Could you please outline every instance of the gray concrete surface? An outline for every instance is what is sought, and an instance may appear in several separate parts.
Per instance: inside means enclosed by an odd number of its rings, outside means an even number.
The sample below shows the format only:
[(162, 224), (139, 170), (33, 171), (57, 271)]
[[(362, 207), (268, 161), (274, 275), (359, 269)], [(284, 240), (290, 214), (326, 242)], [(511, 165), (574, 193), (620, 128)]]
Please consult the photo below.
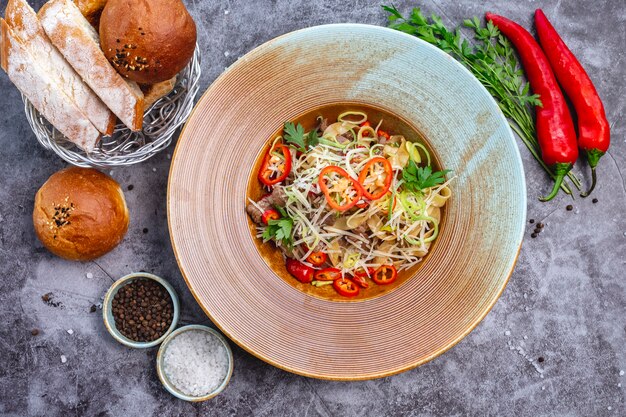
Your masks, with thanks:
[[(484, 321), (451, 351), (418, 369), (380, 380), (351, 383), (327, 382), (292, 375), (264, 363), (234, 346), (236, 372), (223, 395), (201, 404), (188, 404), (172, 397), (160, 386), (154, 367), (156, 350), (131, 350), (116, 343), (105, 331), (99, 312), (89, 313), (114, 279), (134, 271), (149, 270), (170, 280), (182, 298), (182, 323), (210, 323), (194, 301), (179, 272), (170, 245), (166, 217), (166, 181), (173, 147), (141, 165), (113, 170), (112, 176), (124, 186), (130, 208), (131, 224), (127, 237), (116, 250), (93, 263), (72, 263), (58, 259), (46, 251), (34, 236), (31, 215), (35, 191), (51, 174), (66, 164), (38, 144), (25, 120), (19, 93), (2, 73), (0, 81), (0, 416), (314, 416), (625, 416), (626, 354), (626, 186), (622, 172), (626, 170), (626, 131), (624, 87), (626, 76), (626, 5), (623, 0), (513, 1), (430, 0), (418, 3), (425, 11), (440, 13), (448, 24), (490, 10), (510, 17), (530, 27), (533, 9), (542, 6), (592, 76), (605, 103), (612, 129), (612, 148), (599, 164), (600, 183), (594, 196), (599, 202), (561, 197), (550, 203), (540, 203), (536, 198), (548, 189), (546, 177), (520, 144), (529, 187), (528, 216), (546, 224), (539, 238), (530, 239), (530, 224), (517, 266), (504, 295)], [(240, 55), (273, 37), (306, 26), (335, 22), (360, 22), (385, 25), (385, 16), (377, 1), (298, 0), (253, 2), (188, 0), (187, 4), (198, 25), (199, 41), (204, 55), (202, 90)], [(405, 11), (419, 2), (397, 1), (398, 8)], [(54, 302), (44, 303), (40, 296), (52, 292)], [(37, 336), (30, 335), (33, 328), (40, 329)]]

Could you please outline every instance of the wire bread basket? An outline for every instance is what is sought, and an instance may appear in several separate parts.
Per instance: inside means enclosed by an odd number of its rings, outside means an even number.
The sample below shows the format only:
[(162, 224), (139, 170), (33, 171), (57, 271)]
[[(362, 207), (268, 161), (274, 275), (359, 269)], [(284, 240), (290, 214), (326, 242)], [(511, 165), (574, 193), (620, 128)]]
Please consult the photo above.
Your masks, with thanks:
[(136, 164), (150, 158), (162, 150), (169, 146), (177, 129), (186, 122), (192, 111), (195, 97), (198, 91), (201, 72), (201, 58), (197, 45), (193, 57), (188, 65), (178, 74), (175, 86), (171, 92), (154, 103), (144, 114), (142, 131), (134, 132), (121, 123), (117, 124), (113, 134), (102, 138), (91, 153), (87, 153), (68, 140), (45, 119), (24, 96), (22, 96), (27, 120), (39, 142), (47, 149), (52, 150), (64, 160), (74, 165), (82, 167), (112, 167)]

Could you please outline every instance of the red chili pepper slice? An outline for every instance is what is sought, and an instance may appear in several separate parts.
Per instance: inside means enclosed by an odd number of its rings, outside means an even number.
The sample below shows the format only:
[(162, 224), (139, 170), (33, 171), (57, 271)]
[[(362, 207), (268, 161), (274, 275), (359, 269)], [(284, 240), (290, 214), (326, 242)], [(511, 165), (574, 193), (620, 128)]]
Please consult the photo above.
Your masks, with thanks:
[[(371, 129), (371, 123), (369, 121), (365, 121), (358, 126), (363, 127), (370, 127)], [(370, 131), (364, 131), (362, 135), (364, 137), (369, 137)]]
[(587, 153), (587, 159), (592, 171), (592, 183), (588, 191), (580, 195), (585, 197), (591, 193), (595, 187), (596, 181), (596, 167), (599, 160), (608, 149), (610, 142), (610, 126), (601, 100), (593, 83), (583, 67), (558, 34), (541, 9), (535, 11), (535, 25), (541, 46), (547, 57), (559, 83), (574, 105), (578, 122), (578, 146)]
[(377, 269), (373, 275), (372, 279), (376, 284), (381, 285), (385, 285), (390, 284), (396, 280), (397, 276), (397, 271), (394, 265), (383, 265)]
[(314, 269), (294, 259), (288, 258), (286, 262), (286, 268), (290, 274), (294, 276), (297, 280), (303, 283), (310, 283), (313, 279), (314, 273)]
[(375, 269), (370, 267), (366, 269), (368, 270), (366, 271), (365, 269), (361, 268), (357, 269), (354, 273), (354, 276), (357, 277), (362, 277), (367, 278), (368, 276), (371, 277), (374, 275), (375, 271)]
[[(274, 147), (269, 149), (264, 158), (258, 174), (259, 181), (266, 186), (270, 187), (279, 183), (286, 179), (291, 170), (292, 162), (290, 150), (286, 145), (279, 144)], [(275, 154), (275, 150), (280, 150), (281, 156)]]
[(359, 200), (356, 204), (355, 206), (360, 209), (364, 209), (368, 207), (369, 205), (369, 203), (368, 202), (363, 200)]
[(343, 277), (338, 279), (333, 282), (333, 286), (338, 293), (343, 296), (348, 297), (353, 297), (358, 295), (360, 290), (358, 286), (351, 279)]
[(269, 209), (264, 211), (262, 215), (262, 220), (263, 224), (268, 225), (270, 220), (276, 220), (280, 219), (281, 215), (280, 214), (277, 210), (273, 209)]
[(385, 131), (379, 129), (377, 132), (377, 134), (380, 138), (382, 135), (383, 139), (384, 137), (387, 141), (390, 140), (390, 134)]
[(327, 258), (327, 254), (321, 251), (315, 251), (317, 252), (312, 252), (307, 258), (308, 262), (315, 266), (319, 266), (323, 265), (326, 262)]
[(341, 278), (341, 272), (339, 269), (335, 268), (326, 268), (315, 272), (315, 280), (322, 281), (334, 281), (340, 278)]
[(345, 211), (356, 205), (363, 195), (363, 190), (359, 182), (353, 178), (343, 169), (337, 166), (327, 166), (320, 172), (319, 179), (319, 184), (320, 188), (324, 194), (330, 207), (341, 212)]
[[(364, 270), (360, 270), (355, 272), (353, 277), (352, 278), (353, 281), (363, 288), (367, 288), (369, 287), (369, 283), (367, 281), (367, 275)], [(371, 275), (369, 276), (373, 276), (373, 270)]]
[(536, 116), (537, 136), (542, 154), (542, 158), (546, 165), (551, 166), (555, 176), (555, 183), (550, 195), (539, 199), (547, 202), (556, 196), (566, 174), (570, 171), (578, 156), (578, 150), (573, 122), (567, 104), (544, 52), (530, 33), (518, 24), (508, 19), (498, 15), (487, 13), (486, 20), (491, 21), (514, 45), (519, 55), (531, 87), (534, 93), (539, 94), (542, 103), (542, 107), (536, 107)]
[[(386, 158), (380, 157), (375, 157), (368, 161), (359, 175), (359, 182), (363, 189), (363, 193), (365, 197), (371, 200), (376, 200), (384, 196), (389, 190), (393, 175), (393, 171), (390, 163)], [(369, 172), (378, 165), (382, 165), (383, 171), (385, 176), (383, 180), (380, 179), (380, 174)]]

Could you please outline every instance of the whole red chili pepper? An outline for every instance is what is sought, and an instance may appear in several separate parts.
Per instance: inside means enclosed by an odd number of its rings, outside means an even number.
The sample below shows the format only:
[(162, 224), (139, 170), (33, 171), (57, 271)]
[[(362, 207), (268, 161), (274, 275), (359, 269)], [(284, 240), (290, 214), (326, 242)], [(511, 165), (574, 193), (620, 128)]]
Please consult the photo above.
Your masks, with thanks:
[(548, 201), (555, 197), (566, 174), (570, 171), (578, 156), (578, 150), (573, 122), (563, 95), (560, 90), (547, 58), (536, 41), (529, 32), (515, 22), (498, 15), (487, 13), (485, 18), (494, 24), (514, 45), (519, 55), (531, 87), (535, 93), (540, 95), (542, 106), (536, 109), (537, 136), (542, 152), (542, 158), (547, 165), (552, 167), (556, 178), (552, 193), (539, 200)]
[(603, 104), (590, 78), (580, 63), (561, 38), (540, 8), (535, 11), (535, 23), (539, 40), (559, 83), (574, 105), (578, 119), (578, 146), (587, 153), (587, 158), (592, 171), (592, 183), (590, 189), (580, 195), (585, 197), (592, 192), (596, 184), (596, 167), (599, 160), (608, 149), (610, 142), (610, 127), (605, 113)]

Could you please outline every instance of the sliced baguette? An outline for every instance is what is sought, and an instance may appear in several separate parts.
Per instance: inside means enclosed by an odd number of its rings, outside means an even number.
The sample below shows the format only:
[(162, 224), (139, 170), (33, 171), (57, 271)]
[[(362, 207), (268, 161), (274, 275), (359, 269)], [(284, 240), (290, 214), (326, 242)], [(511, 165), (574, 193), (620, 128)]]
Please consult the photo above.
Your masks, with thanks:
[(145, 98), (145, 105), (147, 110), (153, 104), (161, 98), (169, 94), (174, 88), (177, 80), (177, 75), (171, 79), (159, 83), (151, 84), (144, 84), (140, 85)]
[(144, 106), (144, 96), (137, 84), (124, 80), (110, 64), (100, 48), (98, 34), (81, 13), (75, 4), (70, 0), (51, 0), (42, 7), (38, 14), (45, 32), (52, 42), (76, 71), (117, 117), (130, 129), (136, 131), (141, 130), (142, 126)]
[(83, 81), (52, 44), (43, 29), (35, 12), (25, 0), (9, 0), (5, 14), (5, 19), (14, 34), (28, 49), (30, 53), (37, 63), (62, 90), (75, 101), (76, 105), (100, 132), (106, 135), (111, 135), (115, 127), (116, 119), (114, 115), (99, 98)]
[(50, 79), (45, 69), (41, 67), (31, 54), (28, 49), (14, 34), (5, 20), (0, 18), (2, 40), (0, 52), (0, 60), (1, 66), (15, 85), (27, 98), (39, 112), (63, 134), (71, 141), (87, 152), (91, 152), (100, 137), (100, 133), (83, 114), (72, 99), (56, 84)]

